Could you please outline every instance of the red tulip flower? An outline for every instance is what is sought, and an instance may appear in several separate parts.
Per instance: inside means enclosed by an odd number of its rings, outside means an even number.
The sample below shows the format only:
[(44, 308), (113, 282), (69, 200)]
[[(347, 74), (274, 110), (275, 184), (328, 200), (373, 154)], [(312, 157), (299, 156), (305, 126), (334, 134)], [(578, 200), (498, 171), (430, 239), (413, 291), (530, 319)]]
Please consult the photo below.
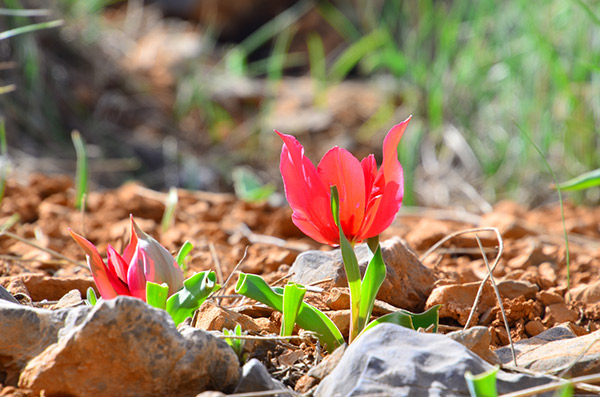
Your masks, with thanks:
[(377, 236), (391, 224), (401, 206), (403, 195), (403, 171), (397, 155), (397, 147), (409, 121), (410, 117), (389, 131), (383, 142), (383, 163), (378, 172), (374, 156), (370, 155), (360, 161), (346, 150), (336, 146), (326, 153), (316, 168), (304, 154), (304, 147), (292, 136), (277, 132), (284, 142), (281, 154), (280, 170), (282, 174), (287, 199), (293, 211), (292, 221), (305, 234), (319, 242), (335, 246), (340, 244), (339, 230), (332, 216), (330, 187), (335, 185), (339, 191), (340, 203), (340, 223), (345, 236), (353, 245), (369, 238)]
[(87, 262), (95, 282), (101, 295), (105, 299), (110, 299), (120, 295), (133, 296), (146, 301), (146, 282), (149, 281), (160, 284), (165, 283), (169, 286), (169, 296), (181, 289), (183, 285), (183, 273), (170, 253), (154, 239), (140, 229), (131, 216), (131, 238), (122, 255), (118, 254), (110, 244), (107, 249), (107, 264), (103, 261), (95, 246), (85, 238), (68, 229), (70, 234), (87, 255)]

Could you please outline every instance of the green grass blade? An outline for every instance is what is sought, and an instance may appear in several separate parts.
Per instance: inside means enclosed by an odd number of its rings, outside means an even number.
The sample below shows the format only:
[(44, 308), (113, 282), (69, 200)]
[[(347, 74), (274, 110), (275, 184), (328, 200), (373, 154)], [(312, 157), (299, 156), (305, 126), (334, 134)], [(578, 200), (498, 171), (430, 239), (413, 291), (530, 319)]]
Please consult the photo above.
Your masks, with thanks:
[(553, 187), (562, 190), (571, 191), (588, 189), (588, 188), (600, 185), (600, 168), (592, 171), (587, 172), (569, 180), (558, 184)]
[(497, 397), (498, 395), (496, 384), (496, 376), (499, 368), (496, 367), (488, 371), (478, 375), (472, 375), (472, 373), (468, 371), (464, 375), (466, 380), (471, 397)]
[(306, 292), (306, 287), (295, 283), (290, 282), (284, 287), (283, 300), (283, 317), (281, 323), (281, 336), (288, 336), (292, 335), (297, 316)]
[(403, 309), (399, 310), (403, 313), (410, 316), (412, 320), (415, 331), (416, 330), (422, 329), (430, 331), (434, 333), (438, 333), (439, 319), (439, 310), (441, 307), (441, 305), (435, 305), (426, 311), (422, 313), (413, 313), (407, 310)]
[(0, 15), (7, 16), (27, 17), (42, 16), (46, 16), (50, 14), (50, 9), (14, 9), (0, 8)]
[(378, 29), (364, 36), (347, 48), (335, 61), (331, 68), (329, 76), (332, 81), (341, 81), (360, 61), (363, 57), (377, 49), (388, 42), (389, 39), (386, 31), (382, 29)]
[(546, 167), (549, 171), (555, 184), (558, 195), (561, 212), (561, 217), (563, 229), (563, 233), (565, 242), (566, 257), (567, 277), (567, 292), (570, 296), (570, 255), (568, 235), (566, 227), (564, 211), (564, 207), (561, 190), (558, 186), (559, 184), (555, 174), (548, 162), (546, 158), (542, 152), (527, 132), (522, 129), (519, 124), (515, 122), (516, 126), (527, 139), (535, 149), (541, 158)]
[(88, 161), (86, 147), (84, 142), (78, 130), (74, 130), (72, 133), (72, 139), (76, 152), (77, 159), (76, 174), (76, 187), (75, 208), (80, 209), (85, 207), (85, 196), (87, 192), (88, 182)]
[(178, 195), (176, 187), (171, 187), (168, 192), (165, 205), (165, 210), (161, 222), (161, 230), (164, 234), (169, 228), (169, 227), (173, 225), (175, 216), (175, 212), (178, 202)]
[(600, 25), (600, 17), (594, 13), (590, 7), (582, 0), (575, 0), (575, 1), (586, 13), (589, 17), (596, 25)]
[(183, 269), (185, 265), (185, 260), (193, 248), (193, 246), (191, 242), (187, 241), (185, 241), (183, 245), (181, 247), (176, 257), (176, 261), (179, 266), (183, 271)]
[(63, 25), (64, 21), (62, 20), (55, 20), (53, 21), (45, 22), (28, 25), (12, 29), (6, 31), (0, 32), (0, 40), (6, 39), (15, 36), (40, 30), (57, 27)]

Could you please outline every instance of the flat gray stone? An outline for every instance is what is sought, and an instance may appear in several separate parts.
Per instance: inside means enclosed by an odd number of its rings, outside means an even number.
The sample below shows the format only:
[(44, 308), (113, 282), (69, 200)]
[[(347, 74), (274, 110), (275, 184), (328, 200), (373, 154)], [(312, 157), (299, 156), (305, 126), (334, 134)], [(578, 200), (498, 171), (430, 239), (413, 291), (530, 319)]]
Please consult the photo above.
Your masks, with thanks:
[[(414, 311), (422, 310), (436, 279), (432, 271), (421, 263), (411, 249), (398, 236), (381, 243), (383, 257), (386, 265), (387, 275), (376, 298), (394, 306)], [(329, 252), (319, 251), (308, 251), (299, 255), (289, 271), (292, 276), (291, 281), (305, 285), (326, 279), (332, 279), (332, 283), (321, 283), (320, 286), (324, 288), (339, 287), (347, 287), (347, 281), (342, 260), (341, 251), (337, 249)], [(363, 277), (367, 265), (372, 256), (366, 244), (360, 244), (355, 247), (361, 273)]]
[[(484, 361), (461, 344), (439, 334), (420, 333), (392, 324), (382, 324), (368, 331), (348, 347), (340, 363), (320, 384), (315, 395), (323, 397), (375, 395), (394, 396), (470, 396), (464, 375), (467, 370), (476, 375), (492, 369), (493, 366)], [(497, 386), (499, 394), (511, 392), (552, 382), (552, 378), (542, 376), (536, 377), (519, 374), (511, 374), (498, 370), (497, 379)], [(542, 396), (552, 396), (551, 392)]]
[[(578, 337), (565, 325), (554, 327), (534, 337), (515, 343), (515, 349), (518, 365), (536, 372), (556, 375), (560, 373), (578, 358), (575, 364), (566, 374), (569, 378), (600, 373), (600, 343), (593, 343), (600, 338), (600, 330), (587, 335)], [(514, 367), (510, 347), (505, 347), (495, 350), (504, 366), (510, 368)], [(585, 351), (582, 357), (577, 358)]]
[[(248, 361), (242, 368), (242, 374), (239, 382), (234, 391), (234, 393), (247, 393), (267, 391), (278, 390), (287, 390), (286, 386), (281, 382), (271, 377), (271, 376), (266, 367), (261, 362), (254, 358)], [(275, 396), (291, 396), (293, 393), (280, 393)]]
[(0, 300), (4, 300), (13, 303), (18, 304), (19, 302), (13, 297), (11, 293), (7, 291), (4, 287), (0, 285)]

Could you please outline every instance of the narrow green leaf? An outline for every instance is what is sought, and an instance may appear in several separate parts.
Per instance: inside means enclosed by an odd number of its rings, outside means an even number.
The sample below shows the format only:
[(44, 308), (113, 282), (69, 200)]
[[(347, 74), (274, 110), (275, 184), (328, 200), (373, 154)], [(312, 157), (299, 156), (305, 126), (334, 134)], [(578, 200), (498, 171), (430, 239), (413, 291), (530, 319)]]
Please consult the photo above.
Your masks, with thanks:
[(53, 21), (45, 22), (40, 23), (32, 24), (0, 32), (0, 40), (6, 39), (20, 34), (23, 34), (40, 30), (45, 29), (61, 26), (65, 22), (62, 20), (57, 20)]
[(184, 269), (184, 263), (187, 256), (191, 251), (193, 249), (193, 245), (189, 241), (185, 241), (183, 245), (181, 247), (176, 257), (176, 261), (180, 268)]
[(363, 36), (349, 47), (336, 59), (331, 68), (330, 73), (330, 78), (335, 81), (341, 81), (360, 61), (363, 57), (377, 49), (389, 41), (387, 32), (383, 29), (377, 29), (368, 34)]
[(283, 315), (281, 327), (281, 336), (288, 336), (292, 335), (293, 330), (299, 310), (306, 292), (306, 287), (289, 281), (284, 288), (283, 299)]
[(0, 203), (4, 197), (8, 175), (10, 171), (10, 164), (8, 158), (8, 149), (6, 139), (6, 135), (5, 122), (3, 118), (0, 118), (0, 158), (1, 156), (0, 165)]
[(256, 174), (246, 167), (236, 167), (232, 173), (232, 177), (234, 184), (235, 195), (242, 200), (248, 202), (259, 202), (267, 200), (272, 195), (275, 190), (274, 186), (270, 184), (263, 184)]
[(221, 288), (216, 282), (216, 274), (212, 271), (204, 271), (196, 274), (184, 281), (183, 289), (169, 297), (166, 303), (166, 309), (173, 319), (177, 326), (188, 317), (192, 317), (195, 310), (197, 310), (207, 297), (213, 292)]
[(386, 268), (380, 247), (378, 247), (373, 257), (368, 265), (363, 279), (361, 283), (361, 289), (360, 296), (361, 298), (359, 311), (358, 332), (362, 330), (370, 319), (376, 296), (386, 276)]
[[(331, 319), (319, 310), (305, 302), (302, 302), (296, 320), (297, 324), (302, 328), (316, 333), (320, 341), (326, 348), (328, 352), (332, 352), (345, 342), (340, 332)], [(235, 292), (260, 302), (280, 312), (283, 312), (283, 289), (278, 287), (272, 288), (259, 276), (250, 274), (240, 273), (239, 279), (236, 287)]]
[(554, 395), (556, 397), (570, 397), (574, 395), (574, 388), (573, 383), (569, 382), (564, 385), (559, 389), (558, 389)]
[(75, 208), (80, 209), (85, 207), (85, 196), (87, 191), (88, 179), (88, 163), (86, 147), (84, 142), (78, 130), (74, 130), (72, 133), (72, 139), (76, 152), (77, 161), (76, 170), (76, 187)]
[(175, 213), (178, 201), (178, 195), (176, 187), (171, 187), (168, 193), (165, 205), (165, 210), (161, 222), (161, 229), (163, 233), (167, 231), (169, 227), (173, 225), (174, 221)]
[(412, 318), (413, 325), (415, 330), (419, 330), (421, 328), (427, 330), (431, 328), (431, 332), (436, 333), (438, 332), (439, 320), (439, 310), (442, 305), (435, 305), (426, 311), (422, 313), (413, 313), (409, 311), (404, 309), (399, 310)]
[(396, 312), (387, 314), (372, 321), (363, 329), (359, 336), (366, 332), (368, 330), (380, 324), (386, 323), (390, 323), (414, 330), (413, 320), (411, 316), (401, 311)]
[(600, 185), (600, 168), (592, 171), (587, 172), (569, 180), (558, 184), (553, 187), (569, 191), (581, 190)]
[(88, 287), (87, 291), (86, 292), (86, 303), (91, 306), (92, 306), (96, 305), (97, 301), (97, 297), (95, 293), (95, 291), (92, 287)]
[(498, 370), (498, 366), (488, 371), (478, 375), (473, 375), (468, 371), (464, 374), (471, 397), (497, 397), (498, 395), (496, 384), (496, 377)]
[(160, 284), (152, 282), (147, 281), (146, 286), (146, 302), (153, 307), (161, 309), (165, 309), (168, 296), (168, 291), (169, 289), (168, 284), (164, 283)]

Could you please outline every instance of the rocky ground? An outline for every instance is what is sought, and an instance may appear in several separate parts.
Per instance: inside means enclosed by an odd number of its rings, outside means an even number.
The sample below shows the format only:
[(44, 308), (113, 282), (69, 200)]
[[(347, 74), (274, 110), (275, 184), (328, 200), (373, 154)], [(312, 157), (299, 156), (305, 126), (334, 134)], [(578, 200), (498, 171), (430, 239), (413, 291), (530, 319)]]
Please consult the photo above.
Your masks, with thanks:
[[(569, 234), (569, 272), (559, 206), (555, 205), (529, 210), (511, 202), (499, 202), (490, 213), (480, 215), (451, 210), (403, 208), (394, 224), (382, 235), (388, 277), (379, 294), (374, 314), (381, 315), (399, 307), (418, 312), (440, 303), (440, 332), (463, 344), (455, 344), (447, 337), (410, 332), (388, 325), (346, 350), (327, 356), (310, 336), (298, 330), (299, 339), (280, 341), (270, 337), (278, 334), (280, 314), (240, 297), (206, 301), (192, 321), (176, 329), (166, 314), (130, 298), (104, 302), (92, 309), (80, 298), (93, 283), (85, 264), (83, 252), (67, 234), (68, 227), (86, 236), (104, 252), (109, 243), (119, 250), (127, 240), (128, 216), (132, 213), (140, 227), (174, 253), (188, 239), (194, 246), (186, 275), (213, 268), (223, 282), (235, 270), (263, 275), (272, 285), (284, 283), (287, 278), (314, 286), (306, 300), (322, 309), (347, 333), (348, 322), (347, 297), (337, 252), (307, 239), (291, 222), (289, 207), (244, 203), (232, 195), (180, 190), (175, 222), (165, 231), (160, 230), (166, 195), (132, 183), (110, 191), (89, 193), (87, 208), (83, 212), (73, 208), (74, 192), (71, 179), (34, 175), (23, 184), (10, 179), (0, 209), (0, 283), (21, 306), (0, 302), (0, 395), (90, 395), (103, 391), (125, 395), (161, 393), (192, 396), (207, 390), (238, 393), (285, 389), (326, 396), (334, 389), (342, 393), (386, 391), (409, 392), (410, 383), (426, 388), (447, 387), (447, 395), (468, 395), (462, 375), (467, 369), (476, 374), (499, 362), (509, 371), (499, 376), (499, 390), (506, 392), (550, 382), (555, 375), (574, 377), (600, 372), (600, 347), (594, 344), (600, 334), (600, 209), (565, 205), (566, 228)], [(504, 305), (518, 362), (515, 367), (503, 318), (491, 283), (487, 281), (466, 332), (465, 328), (478, 288), (488, 272), (475, 236), (479, 236), (491, 267), (498, 260), (493, 274)], [(219, 337), (199, 330), (232, 329), (238, 323), (251, 335), (246, 344), (247, 362), (242, 372), (237, 357)], [(411, 366), (413, 379), (398, 374), (402, 367)], [(233, 295), (236, 274), (226, 286), (226, 295)], [(435, 370), (424, 364), (423, 354), (438, 363)], [(370, 366), (375, 350), (383, 365)], [(352, 370), (380, 383), (363, 382)], [(596, 393), (599, 389), (584, 385), (582, 390)], [(489, 228), (484, 231), (459, 233), (473, 228)], [(449, 239), (437, 248), (433, 246), (444, 238)], [(419, 346), (420, 351), (409, 353), (410, 347)], [(391, 363), (403, 355), (402, 364)]]

